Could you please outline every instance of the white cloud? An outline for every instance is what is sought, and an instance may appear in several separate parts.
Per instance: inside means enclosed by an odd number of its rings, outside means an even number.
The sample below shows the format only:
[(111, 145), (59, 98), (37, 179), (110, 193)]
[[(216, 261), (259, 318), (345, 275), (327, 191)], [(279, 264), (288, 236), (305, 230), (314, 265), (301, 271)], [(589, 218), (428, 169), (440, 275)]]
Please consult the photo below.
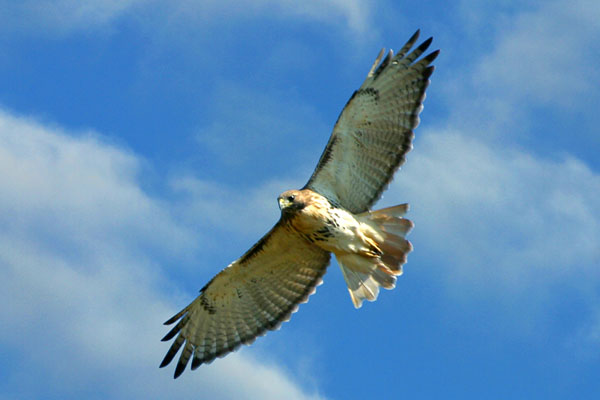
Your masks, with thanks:
[(137, 181), (141, 166), (139, 161), (134, 155), (113, 146), (103, 144), (91, 133), (75, 139), (64, 134), (57, 129), (46, 128), (38, 124), (0, 112), (0, 167), (7, 172), (0, 177), (0, 206), (5, 212), (2, 216), (2, 226), (18, 228), (17, 233), (25, 237), (50, 240), (53, 248), (69, 247), (88, 253), (104, 253), (108, 245), (112, 252), (131, 249), (138, 249), (145, 243), (160, 244), (165, 242), (175, 251), (191, 247), (191, 241), (186, 232), (173, 224), (161, 201), (149, 198), (141, 189)]
[(497, 44), (492, 53), (482, 60), (474, 77), (476, 82), (485, 84), (494, 91), (505, 91), (517, 100), (567, 107), (576, 106), (591, 95), (597, 95), (596, 74), (596, 65), (591, 56), (598, 53), (600, 48), (596, 39), (600, 34), (600, 26), (597, 22), (600, 18), (600, 3), (592, 0), (578, 0), (567, 3), (559, 1), (543, 3), (537, 8), (505, 18), (497, 33)]
[[(283, 191), (296, 186), (292, 182), (280, 181), (269, 181), (258, 187), (245, 189), (235, 188), (215, 182), (203, 181), (192, 176), (184, 176), (171, 179), (171, 188), (179, 195), (180, 209), (185, 212), (187, 218), (200, 224), (219, 230), (227, 230), (256, 238), (267, 230), (278, 220), (280, 212), (276, 200), (276, 196)], [(265, 226), (257, 226), (256, 221), (265, 221)], [(247, 212), (252, 209), (252, 213)]]
[(269, 0), (263, 2), (268, 6), (280, 4), (281, 8), (289, 13), (307, 17), (314, 20), (329, 23), (341, 19), (348, 28), (358, 34), (368, 34), (371, 15), (371, 11), (367, 2), (356, 0), (337, 0), (321, 1), (315, 0), (302, 2), (298, 2), (293, 0), (288, 0), (281, 2)]
[(251, 358), (253, 353), (235, 354), (174, 381), (170, 370), (158, 370), (158, 365), (168, 346), (158, 340), (167, 332), (161, 322), (175, 311), (172, 301), (163, 291), (173, 289), (155, 258), (174, 264), (179, 261), (179, 252), (195, 252), (195, 235), (172, 216), (169, 203), (148, 195), (140, 186), (140, 161), (136, 156), (113, 145), (102, 143), (94, 134), (70, 135), (58, 129), (0, 112), (0, 196), (0, 280), (3, 285), (0, 301), (9, 306), (0, 308), (0, 323), (6, 328), (0, 334), (0, 345), (6, 355), (3, 390), (9, 397), (89, 398), (98, 396), (108, 398), (148, 398), (189, 397), (201, 393), (209, 398), (289, 398), (300, 399), (319, 398), (305, 393), (280, 366)]
[[(588, 0), (578, 0), (571, 3), (556, 1), (540, 3), (534, 2), (516, 6), (509, 2), (501, 2), (490, 8), (465, 4), (470, 10), (467, 16), (483, 35), (493, 32), (495, 39), (488, 54), (475, 61), (474, 71), (465, 70), (471, 80), (461, 79), (451, 91), (451, 106), (455, 111), (444, 129), (423, 138), (406, 169), (417, 173), (406, 182), (418, 199), (416, 206), (428, 210), (422, 217), (427, 225), (423, 227), (438, 251), (442, 249), (459, 280), (473, 280), (483, 293), (494, 287), (499, 290), (489, 294), (516, 293), (520, 302), (525, 297), (550, 297), (553, 285), (581, 287), (592, 303), (593, 286), (600, 284), (600, 275), (595, 267), (600, 261), (600, 202), (596, 196), (600, 191), (600, 176), (582, 161), (559, 148), (542, 158), (512, 146), (516, 134), (552, 140), (558, 133), (541, 122), (547, 116), (538, 109), (551, 110), (556, 114), (566, 115), (579, 108), (577, 117), (595, 118), (587, 104), (600, 95), (595, 84), (595, 55), (600, 49), (595, 39), (600, 33), (600, 3)], [(575, 131), (571, 135), (587, 135), (586, 131)], [(534, 128), (540, 126), (548, 133), (537, 132)]]
[(370, 28), (371, 11), (367, 3), (356, 0), (345, 1), (341, 0), (309, 0), (300, 2), (292, 0), (241, 0), (225, 1), (211, 0), (200, 2), (183, 0), (176, 2), (172, 2), (168, 5), (174, 10), (174, 16), (185, 19), (200, 20), (207, 22), (225, 19), (229, 20), (262, 17), (266, 17), (278, 19), (285, 18), (291, 18), (340, 26), (357, 35), (367, 34)]
[(135, 5), (151, 2), (147, 0), (92, 0), (88, 1), (68, 0), (23, 0), (19, 1), (1, 0), (0, 5), (1, 12), (0, 17), (4, 29), (12, 29), (44, 34), (49, 32), (63, 34), (75, 31), (88, 30), (108, 27), (117, 19), (131, 10)]
[(214, 23), (222, 23), (223, 19), (234, 20), (263, 17), (279, 19), (294, 19), (319, 22), (340, 27), (357, 35), (364, 35), (369, 33), (371, 15), (368, 5), (358, 0), (329, 0), (325, 1), (311, 0), (300, 2), (292, 0), (244, 0), (224, 1), (208, 0), (204, 1), (186, 0), (90, 0), (86, 1), (70, 0), (24, 0), (20, 1), (0, 0), (0, 7), (3, 11), (0, 16), (4, 29), (12, 29), (45, 33), (51, 32), (64, 34), (84, 30), (110, 28), (120, 17), (129, 16), (142, 23), (149, 23), (158, 27), (169, 25), (177, 26), (189, 22), (190, 27), (200, 22), (204, 25)]
[[(600, 272), (597, 267), (600, 263), (600, 176), (580, 161), (571, 157), (556, 159), (540, 159), (518, 150), (492, 145), (448, 130), (435, 133), (422, 132), (414, 152), (409, 155), (409, 162), (385, 197), (411, 202), (410, 217), (416, 225), (412, 235), (416, 253), (423, 252), (434, 258), (438, 266), (434, 274), (445, 279), (450, 292), (462, 299), (490, 298), (497, 302), (497, 306), (510, 310), (517, 306), (521, 308), (522, 315), (510, 315), (512, 319), (519, 320), (530, 311), (543, 309), (559, 301), (556, 295), (557, 289), (573, 291), (588, 299), (590, 305), (597, 308), (595, 291), (600, 283)], [(550, 308), (538, 315), (548, 316)]]
[[(529, 141), (535, 135), (546, 137), (542, 146), (550, 148), (550, 143), (573, 150), (578, 145), (589, 146), (597, 144), (592, 130), (598, 123), (598, 116), (592, 105), (600, 101), (595, 69), (600, 46), (596, 39), (600, 34), (600, 25), (596, 23), (600, 15), (600, 4), (592, 0), (578, 0), (573, 2), (550, 1), (544, 2), (530, 1), (518, 3), (506, 1), (490, 4), (463, 2), (461, 18), (469, 50), (466, 54), (462, 49), (449, 57), (456, 67), (452, 70), (439, 69), (433, 77), (434, 86), (441, 85), (450, 114), (450, 126), (509, 143)], [(567, 142), (565, 131), (577, 140)]]

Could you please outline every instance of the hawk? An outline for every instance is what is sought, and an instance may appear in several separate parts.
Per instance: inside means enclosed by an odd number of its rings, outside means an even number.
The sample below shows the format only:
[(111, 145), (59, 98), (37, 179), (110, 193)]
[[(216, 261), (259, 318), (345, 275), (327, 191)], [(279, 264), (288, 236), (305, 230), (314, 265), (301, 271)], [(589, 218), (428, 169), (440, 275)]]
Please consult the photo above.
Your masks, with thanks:
[(413, 246), (404, 238), (414, 225), (404, 217), (409, 205), (405, 204), (370, 212), (370, 207), (378, 200), (412, 147), (413, 131), (418, 125), (427, 86), (434, 68), (431, 64), (438, 54), (439, 50), (420, 58), (431, 44), (431, 37), (411, 51), (420, 34), (418, 30), (395, 56), (391, 49), (384, 58), (381, 50), (361, 87), (355, 91), (339, 116), (327, 145), (310, 179), (302, 189), (286, 191), (277, 198), (282, 216), (272, 229), (243, 255), (215, 276), (201, 289), (198, 297), (164, 324), (176, 324), (162, 340), (175, 339), (159, 367), (167, 366), (183, 347), (173, 377), (181, 375), (190, 360), (192, 369), (226, 355), (244, 344), (249, 344), (268, 330), (276, 330), (312, 294), (321, 282), (333, 252), (342, 271), (354, 306), (360, 308), (364, 300), (375, 301), (381, 288), (392, 289)]

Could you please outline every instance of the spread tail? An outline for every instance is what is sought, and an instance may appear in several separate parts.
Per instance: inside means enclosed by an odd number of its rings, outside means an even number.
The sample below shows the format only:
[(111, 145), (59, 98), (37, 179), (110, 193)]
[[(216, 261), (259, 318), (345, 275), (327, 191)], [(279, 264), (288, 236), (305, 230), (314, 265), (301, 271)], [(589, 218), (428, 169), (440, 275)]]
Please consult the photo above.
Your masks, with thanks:
[(345, 253), (335, 254), (348, 287), (355, 308), (360, 308), (364, 300), (375, 301), (379, 293), (379, 287), (394, 289), (397, 276), (402, 274), (402, 265), (406, 263), (408, 254), (412, 249), (412, 244), (404, 238), (413, 227), (413, 222), (401, 217), (408, 211), (408, 203), (379, 210), (367, 212), (357, 215), (357, 219), (364, 225), (362, 231), (374, 251), (369, 252)]

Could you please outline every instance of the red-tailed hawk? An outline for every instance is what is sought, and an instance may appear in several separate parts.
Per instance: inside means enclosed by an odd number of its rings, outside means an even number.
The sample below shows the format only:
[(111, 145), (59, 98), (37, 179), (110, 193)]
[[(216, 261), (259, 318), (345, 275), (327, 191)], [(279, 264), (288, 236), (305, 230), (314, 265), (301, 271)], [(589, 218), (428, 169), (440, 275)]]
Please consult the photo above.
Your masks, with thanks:
[(430, 65), (440, 51), (435, 51), (420, 59), (431, 43), (432, 37), (411, 51), (418, 37), (418, 30), (395, 56), (390, 49), (383, 61), (384, 49), (380, 52), (361, 87), (352, 95), (335, 124), (333, 132), (313, 174), (303, 189), (283, 192), (278, 199), (282, 216), (274, 227), (247, 252), (219, 273), (200, 290), (200, 296), (164, 324), (177, 324), (162, 340), (167, 341), (175, 338), (160, 367), (168, 365), (183, 346), (175, 371), (175, 379), (183, 372), (190, 359), (192, 369), (225, 355), (270, 330), (278, 328), (319, 285), (329, 263), (331, 253), (336, 255), (355, 307), (359, 308), (364, 300), (375, 301), (381, 288), (392, 289), (413, 246), (404, 238), (414, 224), (402, 217), (409, 207), (405, 204), (376, 211), (369, 211), (386, 187), (412, 147), (413, 131), (418, 124), (426, 89), (434, 67)]

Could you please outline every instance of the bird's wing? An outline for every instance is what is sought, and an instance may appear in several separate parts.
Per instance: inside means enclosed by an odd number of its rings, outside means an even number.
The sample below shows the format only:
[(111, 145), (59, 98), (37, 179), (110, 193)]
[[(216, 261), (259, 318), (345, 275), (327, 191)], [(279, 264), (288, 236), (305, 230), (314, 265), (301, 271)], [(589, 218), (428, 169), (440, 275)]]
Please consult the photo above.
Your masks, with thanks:
[(162, 341), (175, 339), (160, 366), (164, 367), (170, 363), (182, 346), (183, 349), (175, 370), (175, 378), (182, 374), (191, 357), (193, 369), (235, 350), (242, 344), (249, 344), (268, 330), (275, 330), (295, 312), (299, 304), (306, 301), (320, 282), (329, 262), (330, 254), (304, 239), (280, 221), (244, 255), (218, 274), (200, 291), (200, 295), (189, 305), (164, 324), (168, 325), (178, 322)]
[(430, 65), (440, 51), (435, 51), (418, 60), (430, 45), (432, 37), (411, 51), (418, 37), (418, 30), (396, 55), (390, 50), (385, 58), (381, 61), (384, 51), (381, 51), (362, 85), (352, 96), (340, 114), (328, 143), (313, 174), (305, 187), (317, 192), (354, 213), (360, 213), (368, 210), (386, 188), (392, 178), (394, 173), (404, 161), (406, 153), (412, 148), (413, 130), (418, 125), (427, 86), (434, 67)]

